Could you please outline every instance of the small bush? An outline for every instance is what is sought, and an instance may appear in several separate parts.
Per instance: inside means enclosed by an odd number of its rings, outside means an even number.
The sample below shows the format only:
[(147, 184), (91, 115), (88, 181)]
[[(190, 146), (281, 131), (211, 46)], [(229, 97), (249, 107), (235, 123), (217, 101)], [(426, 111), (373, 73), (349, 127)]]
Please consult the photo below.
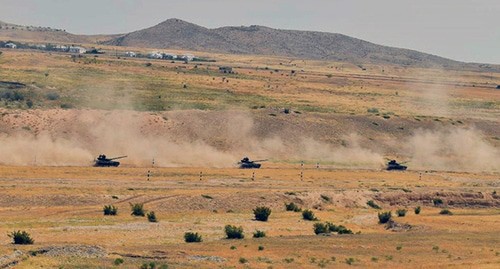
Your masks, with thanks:
[(240, 225), (240, 227), (238, 227), (231, 225), (226, 225), (225, 227), (225, 231), (227, 239), (242, 239), (244, 238), (243, 229)]
[(116, 258), (113, 263), (115, 264), (113, 265), (117, 265), (117, 266), (125, 262), (124, 261), (122, 258)]
[(147, 217), (149, 222), (158, 222), (157, 218), (154, 211), (150, 211), (152, 212), (147, 213)]
[(111, 205), (105, 205), (103, 209), (104, 216), (105, 215), (117, 215), (117, 208), (115, 206)]
[(264, 250), (264, 246), (260, 245), (258, 247), (258, 251), (263, 251)]
[(30, 234), (25, 231), (14, 231), (11, 233), (7, 235), (12, 238), (14, 244), (19, 244), (23, 245), (32, 244), (34, 243), (34, 241), (31, 237)]
[(65, 109), (70, 109), (74, 107), (72, 104), (71, 104), (64, 103), (60, 105), (60, 108)]
[(239, 260), (240, 263), (244, 264), (248, 262), (248, 260), (246, 258), (240, 257)]
[(326, 202), (331, 202), (331, 197), (330, 197), (326, 195), (320, 195), (321, 199), (325, 201)]
[(421, 208), (422, 207), (418, 206), (414, 209), (414, 213), (417, 215), (420, 214), (421, 210)]
[(303, 219), (305, 220), (314, 221), (318, 220), (315, 216), (313, 212), (310, 210), (304, 210), (302, 214)]
[(314, 232), (316, 235), (321, 234), (329, 233), (330, 232), (329, 227), (327, 224), (323, 223), (315, 223), (313, 226)]
[(453, 215), (453, 214), (450, 210), (446, 209), (444, 209), (440, 211), (439, 214), (444, 215)]
[(267, 221), (269, 216), (271, 213), (271, 209), (267, 207), (258, 207), (253, 210), (255, 217), (256, 220), (261, 221)]
[(135, 203), (137, 204), (129, 204), (131, 205), (131, 209), (132, 211), (131, 215), (136, 216), (145, 216), (145, 212), (143, 206), (143, 204), (139, 203)]
[(398, 217), (404, 217), (406, 215), (407, 211), (406, 209), (397, 209), (396, 212)]
[(58, 100), (60, 97), (61, 96), (57, 93), (47, 93), (46, 96), (47, 99), (50, 100), (55, 101), (53, 100)]
[(367, 203), (367, 205), (375, 209), (380, 209), (382, 208), (373, 201), (374, 200), (369, 200)]
[(186, 232), (184, 235), (184, 239), (186, 243), (193, 243), (202, 242), (202, 236), (197, 233), (190, 232)]
[(299, 212), (303, 210), (294, 203), (292, 202), (288, 204), (285, 203), (286, 212), (287, 211)]
[(256, 238), (261, 238), (266, 237), (266, 233), (263, 231), (257, 230), (253, 233), (253, 237)]
[(433, 198), (433, 203), (435, 206), (439, 206), (443, 204), (443, 200), (439, 198), (435, 198), (434, 200)]
[(378, 213), (379, 223), (383, 224), (386, 223), (391, 219), (392, 215), (391, 211), (387, 211), (389, 212), (384, 212)]
[(345, 262), (347, 263), (345, 264), (352, 265), (355, 261), (355, 259), (351, 257), (347, 258), (346, 258)]
[(376, 108), (370, 108), (366, 110), (368, 111), (366, 112), (371, 113), (379, 113), (379, 110)]

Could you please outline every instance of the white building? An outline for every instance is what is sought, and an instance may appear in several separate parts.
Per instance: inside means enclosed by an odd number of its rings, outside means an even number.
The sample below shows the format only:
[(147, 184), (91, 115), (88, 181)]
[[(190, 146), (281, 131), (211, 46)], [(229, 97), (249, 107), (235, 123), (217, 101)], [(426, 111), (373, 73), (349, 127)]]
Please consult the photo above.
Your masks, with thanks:
[(185, 54), (181, 56), (178, 58), (185, 61), (192, 61), (195, 57), (194, 55), (190, 54)]
[(128, 57), (136, 57), (137, 56), (135, 52), (134, 52), (129, 51), (124, 54)]
[(68, 50), (68, 47), (64, 45), (56, 45), (55, 48), (55, 50), (60, 51), (64, 51), (64, 52)]
[(158, 52), (153, 52), (149, 54), (148, 57), (148, 58), (157, 59), (162, 59), (163, 57), (162, 53)]
[(81, 47), (72, 46), (70, 47), (69, 48), (69, 52), (72, 53), (76, 53), (81, 54), (86, 53), (86, 49)]
[(17, 45), (13, 43), (9, 43), (5, 44), (6, 49), (7, 48), (11, 48), (13, 49), (17, 48)]

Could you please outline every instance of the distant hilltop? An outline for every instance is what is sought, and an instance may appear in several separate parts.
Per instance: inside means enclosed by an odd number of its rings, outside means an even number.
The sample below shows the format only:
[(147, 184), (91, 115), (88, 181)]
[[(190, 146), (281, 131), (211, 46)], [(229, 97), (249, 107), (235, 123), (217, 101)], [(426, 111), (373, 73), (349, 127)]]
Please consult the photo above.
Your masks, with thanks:
[[(279, 56), (295, 58), (347, 62), (360, 65), (368, 63), (373, 64), (390, 64), (402, 66), (423, 67), (435, 67), (447, 69), (469, 69), (491, 71), (500, 71), (499, 65), (466, 63), (412, 50), (379, 45), (341, 34), (323, 32), (273, 29), (268, 27), (255, 25), (249, 26), (229, 26), (211, 29), (175, 18), (167, 20), (152, 27), (125, 34), (107, 35), (74, 35), (61, 30), (44, 27), (22, 26), (0, 22), (0, 40), (13, 39), (24, 39), (52, 42), (61, 41), (65, 42), (94, 43), (118, 46), (125, 46), (158, 49), (175, 49), (235, 54), (245, 54)], [(50, 35), (43, 32), (36, 31), (50, 31)]]

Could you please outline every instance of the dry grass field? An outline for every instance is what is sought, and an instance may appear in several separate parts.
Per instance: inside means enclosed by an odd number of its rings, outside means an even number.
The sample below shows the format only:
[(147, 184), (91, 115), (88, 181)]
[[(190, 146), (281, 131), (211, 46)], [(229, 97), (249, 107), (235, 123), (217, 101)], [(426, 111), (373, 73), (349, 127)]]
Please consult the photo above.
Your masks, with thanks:
[[(24, 98), (1, 98), (0, 107), (0, 268), (137, 268), (153, 262), (156, 268), (333, 268), (500, 268), (500, 162), (500, 91), (495, 89), (500, 80), (500, 73), (367, 65), (362, 67), (345, 63), (314, 61), (258, 56), (225, 55), (195, 52), (199, 56), (217, 62), (184, 62), (116, 57), (116, 53), (131, 50), (147, 53), (145, 49), (105, 47), (107, 54), (72, 58), (69, 54), (22, 50), (2, 50), (0, 57), (0, 80), (25, 83), (25, 88), (14, 90)], [(313, 224), (326, 221), (352, 229), (354, 234), (314, 235)], [(101, 153), (111, 156), (128, 155), (118, 168), (90, 168), (93, 158)], [(269, 159), (260, 170), (237, 170), (235, 163), (244, 155), (257, 159)], [(155, 212), (159, 222), (150, 223), (146, 217), (133, 217), (130, 210), (130, 203), (143, 203), (146, 210)], [(7, 234), (17, 230), (28, 231), (35, 241), (33, 245), (13, 245)], [(385, 157), (408, 161), (409, 171), (383, 171)], [(314, 212), (319, 221), (304, 221), (300, 212), (285, 211), (285, 203), (291, 202)], [(225, 240), (224, 226), (228, 224), (244, 227), (245, 239)], [(272, 211), (268, 222), (255, 221), (252, 211), (257, 205), (270, 207)], [(390, 228), (378, 223), (377, 212), (392, 211), (394, 223)], [(184, 233), (191, 231), (203, 235), (202, 243), (184, 243)], [(119, 209), (116, 216), (103, 216), (104, 205), (114, 205)], [(221, 74), (218, 66), (232, 66), (236, 74)], [(251, 238), (256, 230), (266, 231), (266, 238)], [(405, 217), (397, 217), (395, 211), (403, 208), (409, 210)], [(371, 199), (383, 209), (378, 210), (366, 205)], [(449, 209), (453, 215), (439, 214), (442, 209)], [(423, 208), (419, 216), (413, 212), (416, 206)], [(0, 88), (1, 95), (13, 90)], [(114, 265), (116, 259), (124, 259), (122, 264)]]

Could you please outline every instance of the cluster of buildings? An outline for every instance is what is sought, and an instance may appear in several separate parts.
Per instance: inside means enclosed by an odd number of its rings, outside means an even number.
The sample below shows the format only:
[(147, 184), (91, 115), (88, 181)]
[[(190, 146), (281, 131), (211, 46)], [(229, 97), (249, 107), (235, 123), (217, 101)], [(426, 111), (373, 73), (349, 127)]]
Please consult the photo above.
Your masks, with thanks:
[(173, 53), (165, 52), (152, 52), (148, 54), (148, 58), (155, 59), (177, 60), (190, 61), (194, 60), (195, 56), (191, 54), (187, 54), (179, 55)]
[[(35, 49), (44, 50), (56, 51), (73, 53), (78, 54), (83, 54), (87, 52), (85, 48), (77, 46), (58, 45), (46, 44), (48, 45), (42, 44), (20, 44), (19, 46), (23, 48)], [(4, 47), (14, 49), (18, 48), (18, 45), (12, 42), (4, 43)]]

